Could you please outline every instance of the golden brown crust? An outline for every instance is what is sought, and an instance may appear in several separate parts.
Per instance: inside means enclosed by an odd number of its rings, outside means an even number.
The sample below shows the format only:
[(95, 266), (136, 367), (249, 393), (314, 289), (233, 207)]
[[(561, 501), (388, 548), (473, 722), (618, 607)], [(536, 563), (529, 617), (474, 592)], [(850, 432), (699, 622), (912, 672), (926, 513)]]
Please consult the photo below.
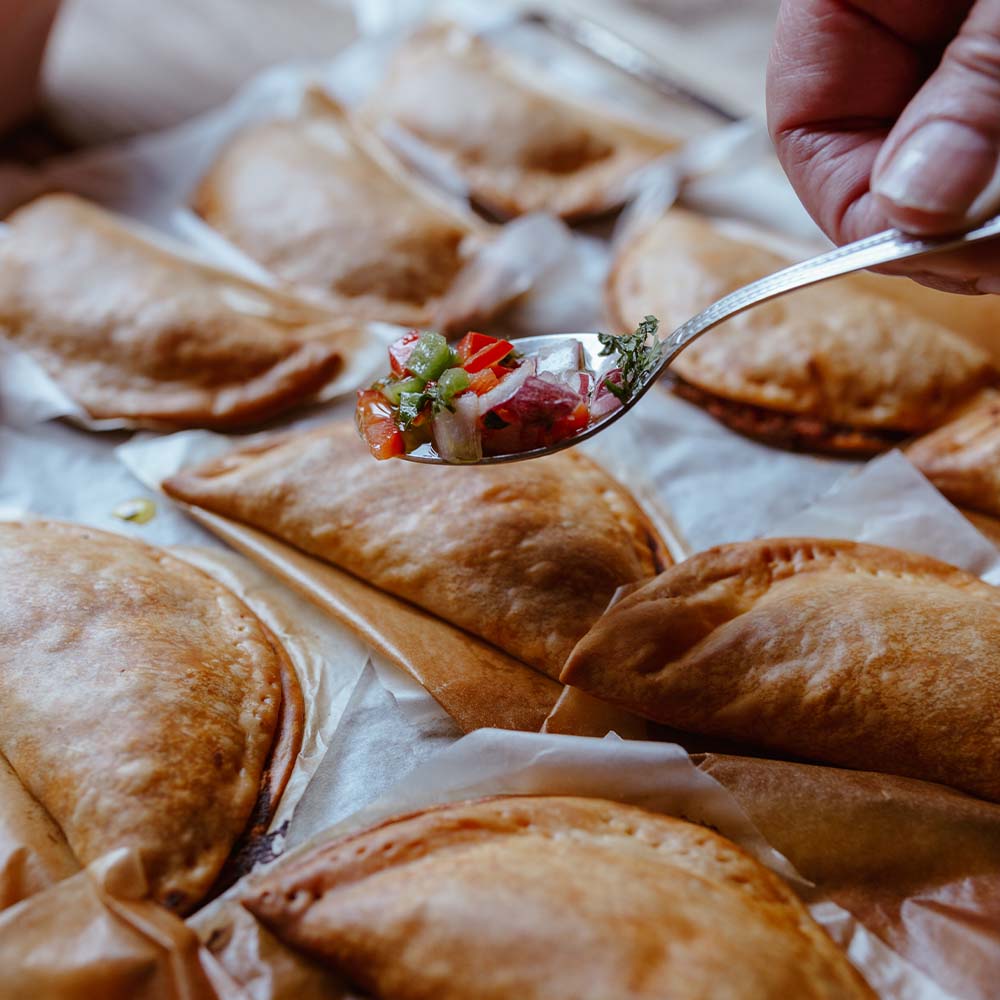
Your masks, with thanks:
[(844, 766), (938, 781), (990, 799), (1000, 800), (1000, 726), (994, 709), (1000, 699), (1000, 591), (975, 577), (925, 556), (851, 542), (810, 539), (771, 539), (719, 547), (696, 555), (664, 573), (615, 605), (575, 648), (560, 679), (646, 717), (683, 730), (748, 742), (778, 752)]
[(1000, 394), (988, 393), (978, 404), (930, 434), (915, 441), (907, 450), (907, 456), (941, 492), (953, 502), (991, 515), (1000, 516)]
[[(849, 276), (760, 305), (726, 322), (686, 349), (671, 366), (677, 375), (712, 398), (814, 420), (823, 425), (856, 431), (865, 437), (860, 449), (854, 435), (821, 438), (824, 449), (858, 451), (882, 432), (910, 435), (933, 428), (997, 376), (987, 354), (938, 322), (925, 317), (898, 296), (877, 294), (870, 280)], [(672, 329), (722, 295), (788, 264), (787, 259), (758, 245), (737, 240), (719, 231), (711, 221), (677, 209), (627, 241), (619, 252), (607, 284), (608, 309), (619, 329), (631, 329), (644, 314), (655, 314), (666, 329)]]
[(722, 999), (872, 997), (871, 992), (786, 886), (727, 840), (694, 824), (611, 802), (582, 798), (516, 797), (447, 805), (402, 817), (315, 848), (264, 877), (242, 902), (284, 941), (326, 961), (380, 999), (523, 1000), (556, 997), (684, 1000), (709, 995)]
[(469, 468), (422, 467), (400, 461), (373, 462), (352, 425), (340, 423), (275, 438), (170, 478), (163, 485), (169, 495), (261, 529), (481, 637), (528, 664), (554, 676), (577, 639), (603, 611), (618, 587), (653, 575), (663, 550), (642, 511), (602, 469), (574, 451), (531, 462)]
[[(0, 685), (0, 748), (29, 792), (48, 810), (80, 862), (87, 863), (114, 847), (129, 846), (140, 852), (155, 898), (176, 909), (188, 910), (209, 888), (249, 818), (261, 788), (281, 709), (282, 673), (289, 666), (268, 632), (250, 611), (226, 589), (190, 565), (139, 542), (76, 525), (53, 522), (0, 522)], [(283, 784), (287, 765), (275, 769), (275, 791)]]
[(208, 223), (264, 266), (288, 282), (320, 290), (350, 315), (410, 325), (426, 325), (464, 265), (465, 242), (482, 227), (440, 203), (404, 172), (377, 140), (335, 103), (316, 94), (303, 116), (255, 124), (237, 134), (224, 148), (194, 195), (193, 207)]
[(642, 167), (677, 146), (681, 141), (651, 134), (539, 89), (509, 60), (487, 42), (453, 25), (434, 25), (420, 31), (400, 48), (384, 80), (367, 102), (362, 113), (376, 126), (390, 121), (412, 133), (442, 156), (463, 177), (475, 201), (499, 215), (510, 216), (545, 210), (568, 219), (595, 215), (621, 204), (625, 196), (624, 184)]
[(0, 241), (0, 334), (31, 355), (93, 418), (119, 418), (154, 427), (238, 427), (258, 423), (314, 398), (342, 368), (343, 354), (357, 343), (363, 332), (320, 310), (241, 279), (179, 257), (140, 237), (99, 207), (68, 195), (47, 195), (18, 210), (7, 220), (12, 230)]
[(735, 402), (715, 395), (676, 377), (670, 380), (670, 387), (675, 394), (703, 408), (718, 421), (738, 433), (774, 446), (814, 453), (827, 453), (839, 456), (873, 456), (898, 444), (908, 436), (904, 433), (835, 425), (814, 417), (784, 413), (744, 403)]

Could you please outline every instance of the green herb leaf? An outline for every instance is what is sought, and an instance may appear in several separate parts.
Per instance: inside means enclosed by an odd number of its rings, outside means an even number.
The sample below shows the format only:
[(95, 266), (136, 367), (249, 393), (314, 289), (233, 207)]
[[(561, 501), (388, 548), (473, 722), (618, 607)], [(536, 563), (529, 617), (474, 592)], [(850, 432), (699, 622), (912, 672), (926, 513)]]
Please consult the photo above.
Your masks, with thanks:
[(446, 409), (451, 412), (455, 411), (453, 393), (449, 392), (447, 386), (443, 388), (438, 382), (430, 382), (425, 385), (420, 392), (402, 392), (399, 397), (397, 426), (404, 431), (409, 430), (416, 419), (430, 405), (432, 413), (436, 415)]
[(425, 392), (402, 392), (399, 398), (397, 422), (400, 430), (409, 430), (413, 423), (423, 410), (427, 401)]
[(617, 366), (621, 373), (621, 384), (617, 385), (609, 380), (605, 380), (604, 386), (623, 402), (627, 402), (641, 389), (661, 359), (663, 346), (656, 336), (659, 324), (656, 317), (647, 314), (633, 334), (615, 336), (598, 332), (598, 339), (602, 346), (601, 356), (617, 355)]

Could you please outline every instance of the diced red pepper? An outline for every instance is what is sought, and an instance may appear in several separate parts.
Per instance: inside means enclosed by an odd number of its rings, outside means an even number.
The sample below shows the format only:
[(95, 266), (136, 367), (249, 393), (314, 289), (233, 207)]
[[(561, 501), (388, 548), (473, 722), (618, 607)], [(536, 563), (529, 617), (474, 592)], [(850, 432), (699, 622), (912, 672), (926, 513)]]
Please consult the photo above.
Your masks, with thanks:
[(373, 456), (378, 459), (387, 459), (405, 453), (405, 443), (402, 435), (392, 417), (390, 406), (384, 396), (377, 390), (359, 390), (356, 414), (357, 425)]
[(499, 341), (494, 337), (473, 331), (468, 333), (460, 340), (455, 349), (459, 364), (464, 366), (464, 362), (484, 348)]
[(462, 365), (466, 371), (472, 374), (496, 365), (513, 350), (513, 346), (510, 342), (503, 340), (495, 340), (465, 360)]
[(477, 395), (482, 395), (494, 388), (498, 385), (499, 379), (492, 368), (487, 368), (471, 376), (468, 388)]
[(420, 331), (412, 330), (391, 344), (389, 348), (389, 355), (392, 372), (398, 376), (406, 374), (411, 374), (406, 367), (408, 360), (420, 338)]

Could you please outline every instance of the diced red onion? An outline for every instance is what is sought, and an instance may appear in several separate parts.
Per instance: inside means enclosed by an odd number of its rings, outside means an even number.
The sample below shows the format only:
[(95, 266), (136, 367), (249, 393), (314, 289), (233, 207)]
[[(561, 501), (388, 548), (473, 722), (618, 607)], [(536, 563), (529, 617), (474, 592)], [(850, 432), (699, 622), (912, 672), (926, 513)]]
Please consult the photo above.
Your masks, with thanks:
[(607, 386), (608, 381), (616, 385), (621, 385), (622, 378), (620, 369), (614, 369), (603, 377), (596, 387), (592, 395), (590, 407), (591, 418), (592, 422), (602, 419), (622, 406), (622, 402)]
[(529, 376), (514, 395), (503, 404), (505, 412), (509, 413), (516, 419), (525, 423), (548, 423), (557, 418), (571, 413), (582, 401), (582, 397), (563, 383), (554, 383), (538, 376)]
[(512, 372), (501, 380), (498, 385), (479, 397), (479, 413), (484, 414), (505, 402), (519, 390), (524, 381), (535, 373), (535, 361), (534, 357), (528, 357)]
[(582, 347), (581, 342), (574, 340), (570, 340), (548, 350), (540, 352), (537, 357), (537, 374), (543, 378), (547, 372), (559, 380), (565, 382), (571, 379), (584, 367)]
[(454, 398), (455, 412), (444, 410), (436, 415), (432, 422), (432, 432), (435, 449), (444, 460), (454, 462), (477, 462), (482, 456), (482, 447), (479, 428), (480, 400), (474, 393), (469, 392)]

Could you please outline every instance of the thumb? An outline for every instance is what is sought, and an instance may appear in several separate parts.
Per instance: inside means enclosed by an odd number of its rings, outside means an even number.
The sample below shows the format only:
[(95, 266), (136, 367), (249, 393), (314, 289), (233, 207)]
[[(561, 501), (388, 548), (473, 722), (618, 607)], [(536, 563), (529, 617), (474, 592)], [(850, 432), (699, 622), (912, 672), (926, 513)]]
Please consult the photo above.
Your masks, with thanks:
[(903, 111), (885, 142), (873, 166), (871, 190), (891, 224), (916, 233), (939, 233), (965, 229), (1000, 210), (1000, 0), (978, 0), (943, 56), (939, 65)]

